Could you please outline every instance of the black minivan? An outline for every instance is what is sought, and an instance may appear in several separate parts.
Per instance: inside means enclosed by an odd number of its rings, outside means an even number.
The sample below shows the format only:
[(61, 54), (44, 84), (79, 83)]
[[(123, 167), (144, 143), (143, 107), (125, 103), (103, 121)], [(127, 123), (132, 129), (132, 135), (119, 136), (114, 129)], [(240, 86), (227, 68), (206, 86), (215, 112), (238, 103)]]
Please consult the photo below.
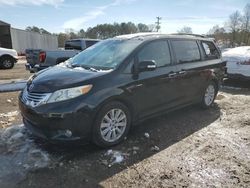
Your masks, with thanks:
[(220, 82), (224, 74), (225, 64), (221, 59), (221, 54), (213, 41), (202, 37), (178, 35), (170, 35), (149, 33), (120, 36), (102, 41), (96, 44), (63, 63), (36, 73), (29, 79), (25, 88), (19, 95), (19, 105), (25, 126), (35, 135), (53, 141), (69, 141), (83, 139), (91, 140), (99, 146), (106, 147), (114, 145), (122, 141), (127, 134), (131, 126), (145, 119), (195, 103), (199, 103), (206, 108), (212, 104), (217, 94)]

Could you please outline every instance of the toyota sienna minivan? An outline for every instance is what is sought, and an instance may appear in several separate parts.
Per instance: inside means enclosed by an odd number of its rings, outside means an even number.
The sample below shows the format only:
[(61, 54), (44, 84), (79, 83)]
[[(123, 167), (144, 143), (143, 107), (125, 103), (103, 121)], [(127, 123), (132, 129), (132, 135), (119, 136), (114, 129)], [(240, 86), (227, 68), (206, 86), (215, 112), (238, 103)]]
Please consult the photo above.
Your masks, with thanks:
[(202, 37), (178, 35), (170, 35), (149, 33), (120, 36), (105, 40), (96, 44), (63, 63), (36, 73), (29, 79), (25, 88), (19, 95), (19, 105), (25, 126), (35, 135), (51, 141), (62, 141), (89, 140), (102, 147), (107, 147), (117, 144), (123, 140), (132, 126), (143, 120), (192, 104), (198, 103), (207, 108), (211, 106), (217, 94), (220, 82), (223, 76), (225, 64), (221, 59), (221, 54), (213, 41)]

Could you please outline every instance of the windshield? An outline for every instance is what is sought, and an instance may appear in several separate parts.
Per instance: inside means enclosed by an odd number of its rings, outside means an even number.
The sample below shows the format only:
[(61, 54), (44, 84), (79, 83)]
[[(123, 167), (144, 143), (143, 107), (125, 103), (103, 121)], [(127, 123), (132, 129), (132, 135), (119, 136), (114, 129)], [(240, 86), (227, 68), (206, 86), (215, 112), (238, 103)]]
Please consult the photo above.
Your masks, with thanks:
[(100, 42), (88, 48), (84, 51), (80, 53), (70, 60), (70, 63), (72, 67), (78, 67), (89, 68), (102, 69), (107, 70), (116, 68), (141, 42), (140, 40), (123, 40), (113, 39), (109, 39)]

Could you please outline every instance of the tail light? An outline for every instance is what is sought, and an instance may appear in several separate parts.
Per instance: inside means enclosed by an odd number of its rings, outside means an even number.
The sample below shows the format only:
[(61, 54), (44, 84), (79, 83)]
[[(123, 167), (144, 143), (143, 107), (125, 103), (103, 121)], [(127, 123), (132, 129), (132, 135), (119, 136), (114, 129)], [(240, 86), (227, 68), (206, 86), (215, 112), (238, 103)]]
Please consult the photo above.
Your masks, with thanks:
[(39, 56), (39, 60), (42, 64), (45, 60), (46, 58), (46, 53), (44, 52), (40, 52)]
[(250, 65), (250, 59), (245, 61), (239, 62), (236, 64), (245, 65)]

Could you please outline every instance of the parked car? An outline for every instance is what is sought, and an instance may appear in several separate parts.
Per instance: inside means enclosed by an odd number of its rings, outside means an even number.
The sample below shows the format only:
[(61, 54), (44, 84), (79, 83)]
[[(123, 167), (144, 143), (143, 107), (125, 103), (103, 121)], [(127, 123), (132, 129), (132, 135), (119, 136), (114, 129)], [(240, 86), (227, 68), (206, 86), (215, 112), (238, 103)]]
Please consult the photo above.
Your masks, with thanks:
[(102, 147), (108, 147), (120, 143), (128, 133), (131, 126), (143, 120), (192, 104), (198, 103), (207, 108), (211, 106), (217, 94), (225, 69), (225, 62), (222, 62), (221, 55), (213, 41), (203, 38), (188, 36), (153, 34), (135, 34), (131, 35), (120, 36), (100, 42), (87, 49), (64, 63), (39, 72), (29, 79), (26, 87), (19, 96), (19, 105), (25, 126), (32, 131), (34, 135), (50, 140), (70, 140), (87, 139)]
[(37, 72), (44, 69), (55, 65), (65, 61), (70, 58), (74, 56), (80, 52), (100, 41), (97, 39), (73, 39), (65, 42), (65, 47), (63, 51), (63, 49), (50, 51), (46, 50), (38, 49), (27, 49), (26, 52), (26, 57), (27, 61), (26, 65), (26, 69), (33, 73), (33, 72)]
[(226, 64), (227, 69), (227, 73), (226, 76), (233, 79), (236, 78), (246, 79), (250, 79), (250, 46), (244, 46), (242, 47), (238, 47), (226, 50), (226, 51), (222, 53), (223, 59), (227, 61), (227, 66)]
[(2, 48), (0, 46), (0, 68), (6, 69), (10, 69), (13, 68), (15, 63), (16, 63), (18, 58), (18, 54), (17, 54), (16, 50), (12, 49)]

